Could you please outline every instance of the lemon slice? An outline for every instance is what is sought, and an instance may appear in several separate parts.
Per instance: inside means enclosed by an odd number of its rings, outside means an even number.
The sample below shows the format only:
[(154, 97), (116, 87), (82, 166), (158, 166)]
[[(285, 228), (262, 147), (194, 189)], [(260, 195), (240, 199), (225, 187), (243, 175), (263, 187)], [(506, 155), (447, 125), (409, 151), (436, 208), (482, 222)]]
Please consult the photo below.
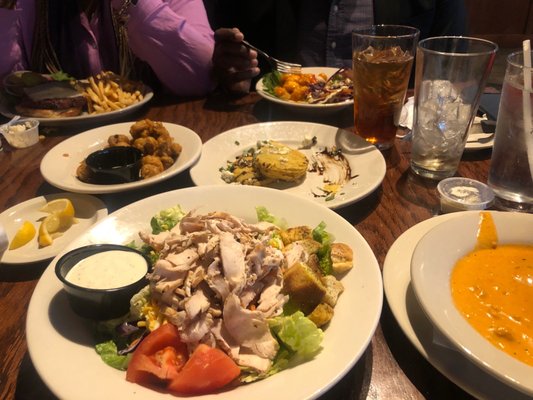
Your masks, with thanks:
[(16, 233), (11, 242), (9, 246), (9, 250), (13, 250), (23, 246), (33, 239), (36, 233), (36, 229), (32, 223), (28, 221), (25, 221)]
[(69, 228), (72, 224), (76, 222), (75, 217), (75, 211), (74, 207), (72, 203), (69, 199), (65, 198), (60, 198), (51, 201), (41, 208), (40, 211), (55, 215), (59, 218), (59, 228), (55, 230), (65, 230)]
[(40, 223), (38, 240), (40, 247), (45, 247), (51, 245), (53, 242), (54, 238), (60, 235), (61, 223), (61, 219), (58, 215), (54, 214), (50, 214)]
[(75, 213), (74, 207), (72, 203), (69, 199), (65, 198), (60, 198), (51, 201), (41, 208), (40, 211), (52, 214), (53, 213), (57, 213), (62, 215), (74, 217)]

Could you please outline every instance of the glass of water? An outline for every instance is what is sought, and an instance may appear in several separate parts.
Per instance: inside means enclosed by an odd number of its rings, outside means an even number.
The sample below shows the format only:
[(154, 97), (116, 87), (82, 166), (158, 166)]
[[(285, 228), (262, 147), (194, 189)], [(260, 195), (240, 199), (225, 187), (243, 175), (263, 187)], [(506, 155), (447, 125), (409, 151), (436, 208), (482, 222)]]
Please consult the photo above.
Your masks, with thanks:
[(417, 48), (415, 77), (414, 118), (412, 140), (411, 169), (418, 175), (429, 178), (439, 180), (452, 176), (456, 173), (466, 142), (469, 128), (476, 114), (480, 98), (491, 70), (498, 47), (495, 43), (477, 38), (444, 36), (431, 38), (420, 41)]
[(526, 84), (528, 75), (530, 84), (533, 71), (531, 67), (524, 66), (524, 55), (531, 57), (531, 53), (518, 52), (508, 55), (507, 64), (500, 102), (493, 150), (488, 178), (488, 184), (496, 194), (496, 208), (514, 211), (533, 212), (533, 91), (530, 85)]

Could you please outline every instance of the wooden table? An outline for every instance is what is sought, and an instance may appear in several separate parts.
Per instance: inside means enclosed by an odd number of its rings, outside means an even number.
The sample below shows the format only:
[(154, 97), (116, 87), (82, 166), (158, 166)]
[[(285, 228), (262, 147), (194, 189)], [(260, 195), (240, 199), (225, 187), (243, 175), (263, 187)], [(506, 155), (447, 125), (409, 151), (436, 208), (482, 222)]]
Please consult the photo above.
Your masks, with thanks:
[[(471, 397), (443, 376), (422, 357), (403, 333), (385, 301), (381, 321), (367, 351), (351, 371), (321, 399), (466, 399)], [(387, 165), (386, 175), (380, 188), (369, 196), (355, 204), (339, 209), (338, 213), (354, 225), (369, 243), (381, 267), (389, 248), (402, 233), (414, 225), (439, 213), (439, 203), (435, 183), (415, 177), (409, 170), (410, 141), (397, 140), (395, 146), (384, 154)], [(30, 298), (37, 282), (48, 262), (21, 266), (0, 265), (0, 399), (55, 399), (40, 380), (29, 359), (25, 337), (25, 318)], [(241, 125), (274, 120), (304, 120), (348, 128), (353, 125), (351, 108), (329, 115), (295, 114), (259, 98), (256, 93), (230, 101), (219, 94), (206, 99), (179, 100), (169, 97), (161, 97), (125, 121), (132, 121), (143, 117), (180, 124), (197, 131), (204, 142), (221, 132)], [(63, 140), (90, 127), (89, 126), (45, 130), (46, 136), (39, 144), (27, 149), (15, 150), (6, 145), (0, 155), (0, 212), (34, 197), (61, 191), (44, 182), (39, 170), (40, 161), (47, 151)], [(153, 194), (194, 185), (187, 171), (177, 177), (147, 188), (118, 195), (100, 195), (110, 212)], [(486, 181), (491, 151), (484, 150), (465, 154), (459, 168), (458, 175)]]

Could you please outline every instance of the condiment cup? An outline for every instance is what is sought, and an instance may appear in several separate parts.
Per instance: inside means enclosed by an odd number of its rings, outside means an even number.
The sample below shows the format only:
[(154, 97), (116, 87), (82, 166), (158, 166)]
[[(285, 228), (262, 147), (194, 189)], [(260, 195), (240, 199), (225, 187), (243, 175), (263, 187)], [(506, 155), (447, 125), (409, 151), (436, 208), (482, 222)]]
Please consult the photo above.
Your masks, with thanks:
[(91, 173), (92, 180), (96, 183), (103, 184), (109, 184), (126, 183), (136, 181), (140, 179), (140, 170), (141, 166), (142, 152), (133, 147), (123, 146), (116, 146), (103, 149), (92, 153), (87, 157), (85, 161)]
[(494, 202), (494, 193), (490, 187), (476, 180), (460, 177), (452, 177), (440, 181), (437, 187), (440, 197), (441, 211), (445, 213), (458, 211), (481, 210), (488, 208)]
[(12, 123), (12, 122), (0, 126), (0, 132), (11, 146), (15, 148), (27, 148), (39, 142), (39, 121), (35, 119), (20, 119), (17, 121)]
[[(111, 244), (94, 244), (75, 249), (63, 255), (57, 262), (55, 268), (56, 275), (61, 282), (66, 293), (71, 307), (75, 313), (85, 318), (95, 320), (106, 320), (119, 317), (126, 314), (129, 310), (131, 297), (149, 283), (145, 274), (149, 271), (150, 263), (146, 256), (136, 250), (126, 246)], [(104, 252), (115, 251), (132, 252), (141, 256), (144, 263), (146, 263), (146, 271), (139, 279), (138, 277), (130, 283), (123, 286), (105, 289), (97, 289), (86, 287), (71, 282), (66, 278), (70, 270), (80, 262), (91, 256)], [(108, 268), (115, 268), (120, 259), (109, 263)]]

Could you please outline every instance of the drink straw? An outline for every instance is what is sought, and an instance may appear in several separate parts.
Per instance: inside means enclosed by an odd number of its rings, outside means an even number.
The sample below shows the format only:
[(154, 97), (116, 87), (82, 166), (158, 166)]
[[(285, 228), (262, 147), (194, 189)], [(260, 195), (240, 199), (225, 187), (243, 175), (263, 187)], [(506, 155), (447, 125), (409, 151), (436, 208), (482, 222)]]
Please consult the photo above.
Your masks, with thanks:
[(523, 102), (523, 107), (524, 129), (526, 146), (531, 176), (533, 179), (533, 140), (531, 108), (531, 101), (530, 94), (532, 90), (531, 73), (531, 51), (530, 40), (523, 40), (523, 52), (524, 68), (523, 73), (524, 87), (522, 92)]

